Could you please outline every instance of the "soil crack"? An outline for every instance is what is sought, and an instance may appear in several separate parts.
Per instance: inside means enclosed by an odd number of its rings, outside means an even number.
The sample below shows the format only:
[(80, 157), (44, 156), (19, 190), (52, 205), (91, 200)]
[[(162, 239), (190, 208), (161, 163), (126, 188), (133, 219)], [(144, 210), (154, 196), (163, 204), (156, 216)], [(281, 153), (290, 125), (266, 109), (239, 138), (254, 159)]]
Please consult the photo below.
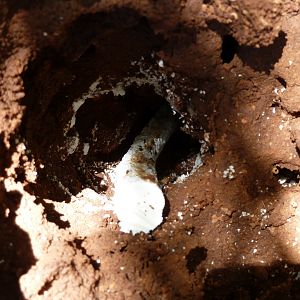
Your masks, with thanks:
[(82, 245), (84, 241), (84, 239), (80, 239), (76, 238), (73, 242), (74, 243), (76, 248), (81, 251), (82, 254), (87, 257), (94, 269), (94, 270), (98, 270), (100, 269), (100, 265), (99, 261), (96, 260), (92, 258), (92, 256), (87, 254), (87, 252), (86, 248)]

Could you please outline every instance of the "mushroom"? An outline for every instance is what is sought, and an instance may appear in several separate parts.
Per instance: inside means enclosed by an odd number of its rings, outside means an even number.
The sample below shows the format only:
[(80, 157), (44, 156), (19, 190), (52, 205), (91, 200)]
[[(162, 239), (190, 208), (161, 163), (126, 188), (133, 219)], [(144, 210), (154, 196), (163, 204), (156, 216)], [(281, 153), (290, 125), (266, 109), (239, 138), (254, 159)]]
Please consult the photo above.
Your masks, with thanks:
[(142, 232), (147, 233), (153, 230), (163, 222), (163, 211), (165, 204), (165, 199), (162, 191), (158, 183), (156, 168), (156, 161), (163, 148), (176, 128), (176, 121), (170, 109), (167, 105), (163, 105), (158, 111), (148, 124), (135, 139), (132, 145), (115, 169), (112, 180), (114, 185), (114, 194), (112, 198), (114, 210), (118, 218), (121, 231), (128, 233), (131, 232), (134, 234)]

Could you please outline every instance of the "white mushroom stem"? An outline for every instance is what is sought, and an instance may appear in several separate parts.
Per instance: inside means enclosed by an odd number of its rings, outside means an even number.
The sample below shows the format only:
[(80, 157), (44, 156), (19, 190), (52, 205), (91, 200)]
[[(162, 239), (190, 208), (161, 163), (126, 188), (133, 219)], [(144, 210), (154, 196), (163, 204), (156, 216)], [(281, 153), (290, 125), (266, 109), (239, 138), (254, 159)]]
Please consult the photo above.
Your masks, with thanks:
[(121, 231), (126, 232), (131, 232), (134, 234), (141, 232), (148, 233), (162, 223), (163, 219), (163, 210), (165, 205), (165, 201), (163, 193), (158, 185), (156, 169), (156, 160), (170, 137), (176, 128), (176, 122), (169, 108), (163, 106), (156, 114), (149, 123), (135, 139), (132, 145), (116, 168), (114, 182), (115, 189), (113, 199), (114, 210), (120, 222)]

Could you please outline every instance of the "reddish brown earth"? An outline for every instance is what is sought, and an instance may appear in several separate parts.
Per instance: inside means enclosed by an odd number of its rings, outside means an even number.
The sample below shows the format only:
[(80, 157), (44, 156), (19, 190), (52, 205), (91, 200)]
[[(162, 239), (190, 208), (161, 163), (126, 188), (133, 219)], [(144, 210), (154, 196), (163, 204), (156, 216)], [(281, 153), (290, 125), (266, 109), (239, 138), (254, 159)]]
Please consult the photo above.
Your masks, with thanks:
[[(300, 76), (300, 26), (300, 1), (276, 0), (244, 1), (167, 1), (96, 1), (92, 0), (42, 1), (10, 1), (0, 1), (0, 243), (0, 299), (300, 299)], [(150, 234), (131, 235), (120, 232), (117, 217), (98, 200), (79, 197), (78, 192), (88, 187), (98, 191), (104, 199), (109, 194), (110, 184), (105, 178), (105, 169), (120, 160), (134, 139), (164, 100), (172, 106), (181, 125), (160, 156), (157, 167), (167, 202), (162, 225)], [(177, 179), (191, 170), (201, 147), (204, 164), (183, 181)], [(98, 79), (97, 88), (108, 92), (92, 94), (91, 85)], [(74, 113), (73, 104), (84, 97), (85, 103)], [(83, 149), (88, 142), (90, 148), (86, 156)], [(75, 124), (69, 128), (73, 115)]]

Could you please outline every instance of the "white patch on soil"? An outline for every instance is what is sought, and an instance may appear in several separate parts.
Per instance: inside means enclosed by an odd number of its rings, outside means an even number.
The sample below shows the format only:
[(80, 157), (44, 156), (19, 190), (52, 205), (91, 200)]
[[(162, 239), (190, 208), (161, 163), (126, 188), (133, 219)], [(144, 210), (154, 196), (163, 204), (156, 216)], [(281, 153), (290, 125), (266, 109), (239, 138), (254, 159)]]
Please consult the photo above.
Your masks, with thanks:
[(76, 114), (80, 107), (84, 104), (85, 100), (86, 99), (78, 99), (74, 101), (72, 105), (73, 113), (73, 115), (71, 119), (70, 124), (68, 128), (69, 129), (73, 127), (75, 125), (76, 121)]
[(84, 143), (83, 150), (83, 155), (85, 155), (85, 157), (88, 153), (90, 148), (90, 144), (88, 143)]
[(192, 172), (188, 172), (177, 177), (178, 178), (174, 181), (175, 185), (177, 183), (182, 183), (188, 178), (195, 173), (198, 169), (200, 167), (203, 165), (202, 156), (202, 150), (196, 155), (193, 167), (191, 171)]
[(225, 170), (224, 170), (223, 174), (223, 178), (227, 178), (227, 179), (231, 180), (235, 178), (235, 175), (234, 175), (236, 171), (235, 170), (234, 166), (232, 165), (231, 165)]
[(127, 93), (126, 92), (122, 84), (123, 83), (118, 83), (117, 86), (116, 85), (113, 89), (112, 87), (112, 93), (113, 91), (114, 96), (123, 96)]
[(68, 137), (66, 141), (67, 145), (67, 151), (68, 155), (69, 155), (73, 154), (76, 150), (79, 144), (79, 138), (78, 136), (74, 136), (72, 137)]
[(164, 61), (163, 60), (159, 60), (158, 64), (160, 68), (163, 68), (164, 66)]

